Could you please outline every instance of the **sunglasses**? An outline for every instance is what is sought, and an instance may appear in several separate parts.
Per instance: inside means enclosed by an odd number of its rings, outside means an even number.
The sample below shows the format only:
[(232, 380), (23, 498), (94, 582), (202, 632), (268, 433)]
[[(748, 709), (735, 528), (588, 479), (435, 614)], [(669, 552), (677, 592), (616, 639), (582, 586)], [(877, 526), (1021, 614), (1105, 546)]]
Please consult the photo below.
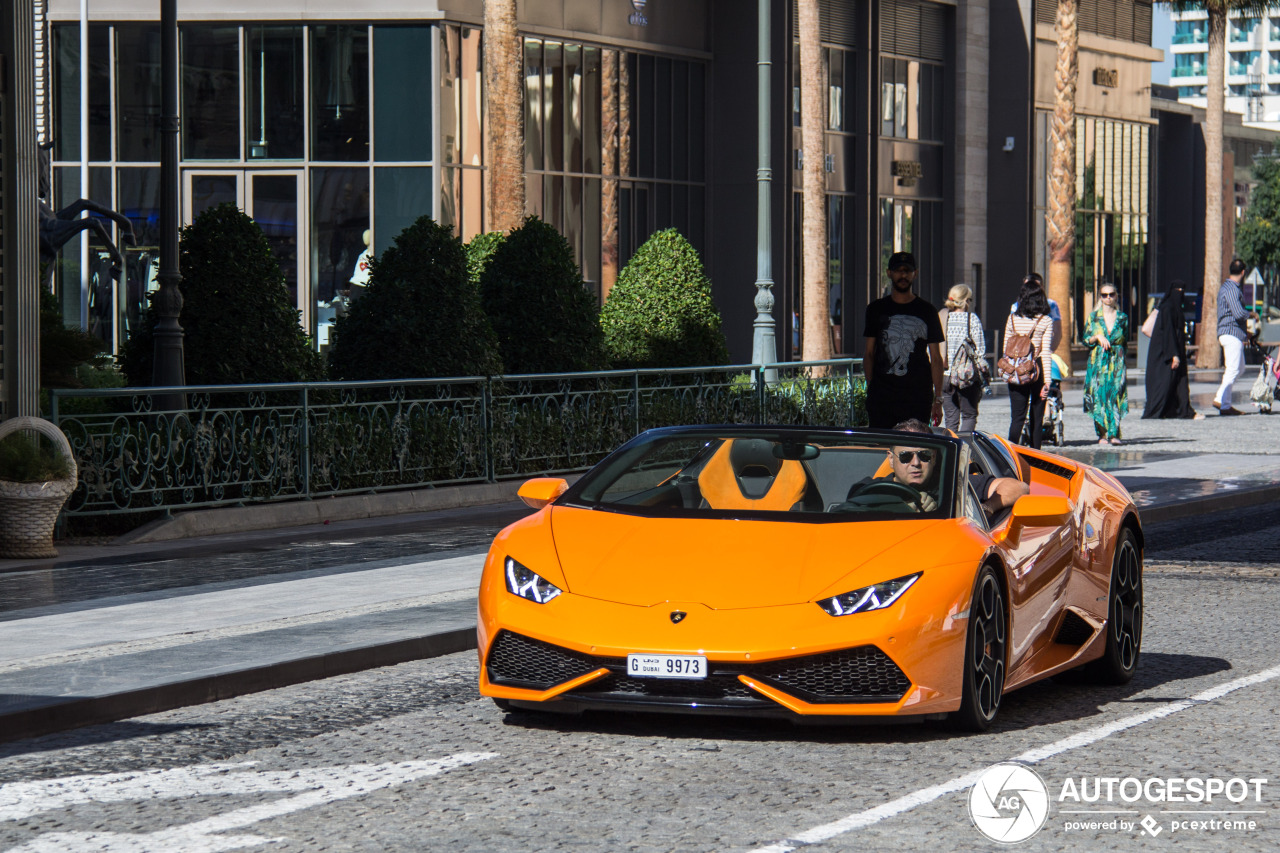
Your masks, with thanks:
[(1113, 298), (1117, 296), (1117, 292), (1101, 292), (1100, 295), (1101, 298)]
[(897, 453), (897, 459), (902, 464), (908, 464), (917, 456), (922, 463), (927, 464), (931, 462), (935, 453), (930, 450), (906, 450)]

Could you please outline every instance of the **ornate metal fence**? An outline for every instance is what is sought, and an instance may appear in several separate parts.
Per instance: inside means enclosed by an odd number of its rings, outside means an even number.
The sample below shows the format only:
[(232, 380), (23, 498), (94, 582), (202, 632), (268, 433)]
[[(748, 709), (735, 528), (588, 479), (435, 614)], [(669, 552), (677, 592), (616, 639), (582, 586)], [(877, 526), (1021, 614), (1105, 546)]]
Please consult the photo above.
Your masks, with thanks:
[(85, 516), (217, 506), (495, 480), (585, 470), (632, 436), (652, 427), (688, 423), (773, 423), (848, 426), (865, 422), (859, 360), (587, 373), (361, 382), (153, 388), (51, 390), (51, 419), (66, 433), (78, 461), (80, 482), (67, 505), (67, 514)]

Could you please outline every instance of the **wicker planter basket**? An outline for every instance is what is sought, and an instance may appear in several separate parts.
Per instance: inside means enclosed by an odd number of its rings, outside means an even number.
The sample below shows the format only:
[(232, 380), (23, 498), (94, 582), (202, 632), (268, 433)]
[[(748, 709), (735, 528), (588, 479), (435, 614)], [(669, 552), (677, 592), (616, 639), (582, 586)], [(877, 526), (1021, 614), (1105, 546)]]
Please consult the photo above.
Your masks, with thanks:
[(31, 417), (12, 417), (0, 423), (0, 439), (16, 431), (29, 430), (38, 431), (52, 440), (70, 464), (70, 476), (61, 480), (31, 483), (19, 483), (0, 479), (0, 558), (37, 558), (58, 556), (52, 542), (53, 527), (60, 511), (77, 484), (77, 469), (69, 443), (61, 431), (47, 420)]

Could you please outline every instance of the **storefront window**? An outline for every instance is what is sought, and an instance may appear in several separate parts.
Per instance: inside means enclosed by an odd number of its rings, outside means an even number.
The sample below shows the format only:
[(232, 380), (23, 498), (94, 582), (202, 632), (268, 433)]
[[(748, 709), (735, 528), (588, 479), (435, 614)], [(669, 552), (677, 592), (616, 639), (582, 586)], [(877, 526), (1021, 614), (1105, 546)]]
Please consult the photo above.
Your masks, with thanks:
[(358, 298), (367, 278), (367, 272), (360, 269), (361, 256), (367, 247), (366, 238), (370, 237), (369, 172), (367, 168), (313, 168), (311, 172), (310, 268), (316, 319), (316, 343), (322, 350), (330, 344), (333, 323), (350, 299)]
[(425, 161), (431, 159), (431, 29), (424, 27), (376, 27), (374, 31), (374, 96), (377, 107), (375, 119), (375, 159), (379, 161)]
[(183, 156), (188, 159), (217, 159), (238, 160), (240, 156), (240, 128), (239, 27), (192, 26), (181, 29), (182, 85), (181, 117)]
[(117, 57), (116, 68), (116, 99), (118, 111), (118, 160), (160, 162), (159, 120), (161, 113), (160, 33), (157, 25), (116, 26)]
[(304, 71), (302, 27), (246, 27), (246, 159), (301, 159), (304, 155)]
[(915, 60), (884, 58), (881, 64), (881, 136), (941, 142), (943, 133), (942, 111), (944, 98), (944, 88), (942, 84), (942, 66)]
[(374, 212), (375, 254), (379, 255), (393, 244), (395, 238), (407, 227), (413, 224), (421, 216), (431, 214), (432, 204), (431, 169), (427, 167), (382, 167), (375, 169), (374, 190), (375, 207)]
[(368, 31), (365, 26), (327, 25), (312, 28), (311, 84), (312, 128), (312, 159), (319, 161), (357, 161), (369, 159), (369, 59)]
[[(80, 117), (79, 76), (80, 46), (78, 25), (55, 25), (51, 32), (53, 108), (52, 138), (55, 143), (53, 154), (55, 160), (80, 160)], [(89, 30), (89, 125), (90, 159), (96, 161), (110, 160), (110, 33), (107, 25), (91, 24)]]

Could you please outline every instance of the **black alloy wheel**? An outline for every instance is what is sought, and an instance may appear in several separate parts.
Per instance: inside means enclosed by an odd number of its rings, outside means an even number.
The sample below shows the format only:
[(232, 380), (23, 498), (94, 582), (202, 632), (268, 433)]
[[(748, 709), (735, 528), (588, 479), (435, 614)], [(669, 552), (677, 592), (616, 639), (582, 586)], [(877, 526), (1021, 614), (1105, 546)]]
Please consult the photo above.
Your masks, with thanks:
[(962, 700), (960, 709), (953, 713), (951, 720), (954, 726), (962, 731), (979, 732), (988, 729), (998, 713), (1004, 686), (1007, 649), (1007, 631), (1004, 593), (995, 572), (989, 565), (979, 571), (970, 605), (964, 662)]
[(1121, 531), (1115, 552), (1110, 588), (1106, 645), (1102, 657), (1090, 665), (1090, 674), (1101, 683), (1116, 685), (1128, 683), (1136, 672), (1140, 654), (1143, 602), (1142, 575), (1142, 555), (1132, 530), (1125, 528)]

